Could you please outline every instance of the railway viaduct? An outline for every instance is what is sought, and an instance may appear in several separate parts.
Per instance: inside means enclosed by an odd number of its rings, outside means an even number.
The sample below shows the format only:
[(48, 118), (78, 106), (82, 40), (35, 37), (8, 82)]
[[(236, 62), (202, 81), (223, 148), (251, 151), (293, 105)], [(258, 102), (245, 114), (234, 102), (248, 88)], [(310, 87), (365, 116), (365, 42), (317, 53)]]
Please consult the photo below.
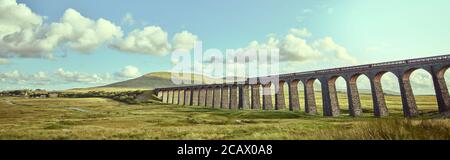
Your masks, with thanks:
[[(388, 112), (381, 84), (381, 78), (385, 73), (390, 72), (396, 75), (399, 84), (404, 116), (409, 117), (416, 116), (418, 112), (413, 92), (410, 83), (410, 74), (417, 69), (423, 69), (431, 74), (438, 106), (439, 112), (445, 112), (450, 111), (450, 98), (444, 76), (445, 71), (450, 67), (450, 55), (438, 56), (370, 64), (305, 72), (285, 74), (280, 74), (278, 83), (265, 82), (261, 81), (262, 77), (250, 78), (243, 82), (238, 82), (219, 84), (198, 85), (166, 88), (157, 88), (155, 93), (161, 98), (163, 103), (184, 105), (207, 106), (215, 108), (234, 109), (251, 109), (276, 110), (288, 108), (292, 111), (300, 111), (300, 106), (297, 86), (300, 81), (304, 84), (304, 111), (309, 114), (317, 114), (314, 88), (313, 85), (315, 80), (319, 80), (321, 84), (323, 108), (323, 116), (340, 116), (339, 106), (335, 84), (336, 79), (340, 77), (345, 78), (347, 89), (347, 94), (349, 105), (349, 112), (351, 116), (360, 116), (362, 113), (361, 105), (356, 81), (361, 74), (369, 77), (375, 117), (381, 117), (388, 116)], [(277, 92), (273, 94), (262, 94), (262, 105), (260, 98), (260, 86), (265, 93), (270, 90), (271, 85), (277, 88)], [(284, 95), (284, 85), (286, 82), (288, 86), (288, 95)], [(289, 106), (285, 105), (285, 96), (289, 97)], [(275, 103), (272, 102), (272, 96), (275, 96)], [(176, 93), (178, 100), (174, 101)]]

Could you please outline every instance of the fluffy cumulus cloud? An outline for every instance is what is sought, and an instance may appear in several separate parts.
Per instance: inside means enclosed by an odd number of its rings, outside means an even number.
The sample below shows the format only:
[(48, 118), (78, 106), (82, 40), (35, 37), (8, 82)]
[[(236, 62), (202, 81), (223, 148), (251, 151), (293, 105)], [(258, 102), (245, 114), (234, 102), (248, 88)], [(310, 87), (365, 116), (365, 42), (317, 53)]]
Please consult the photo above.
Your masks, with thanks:
[(352, 57), (347, 51), (347, 49), (335, 43), (331, 37), (325, 37), (325, 38), (318, 40), (315, 43), (314, 41), (313, 47), (323, 53), (330, 53), (335, 55), (335, 56), (338, 60), (342, 60), (350, 63), (351, 64), (356, 64), (357, 62), (356, 58)]
[(121, 71), (115, 73), (114, 75), (119, 78), (134, 78), (140, 76), (141, 74), (138, 68), (134, 66), (128, 65), (129, 66), (125, 66)]
[(50, 80), (47, 73), (42, 71), (32, 74), (25, 74), (16, 70), (13, 71), (0, 73), (0, 82), (11, 84), (23, 84), (42, 85), (49, 84), (49, 80)]
[(43, 23), (43, 17), (36, 14), (24, 4), (19, 4), (14, 0), (0, 0), (0, 57), (7, 57), (17, 56), (22, 57), (42, 57), (51, 58), (54, 50), (60, 46), (69, 48), (81, 52), (88, 52), (94, 49), (103, 43), (122, 37), (122, 31), (120, 27), (115, 25), (109, 21), (101, 18), (97, 20), (93, 20), (85, 17), (75, 10), (70, 8), (66, 10), (60, 21), (48, 24)]
[(198, 41), (198, 37), (195, 35), (187, 31), (183, 31), (179, 33), (176, 33), (173, 38), (173, 50), (179, 50), (177, 49), (186, 50), (191, 50), (194, 46), (196, 41)]
[(55, 78), (56, 76), (57, 81), (62, 82), (70, 83), (73, 82), (80, 83), (99, 84), (103, 83), (110, 80), (111, 78), (112, 77), (108, 74), (92, 74), (77, 72), (71, 71), (67, 71), (62, 68), (59, 68), (54, 74)]
[(88, 52), (94, 49), (103, 43), (108, 42), (114, 39), (122, 37), (122, 31), (120, 27), (114, 24), (109, 21), (102, 18), (95, 21), (85, 17), (80, 14), (80, 13), (73, 9), (67, 9), (64, 14), (62, 18), (60, 23), (53, 23), (50, 28), (50, 31), (46, 35), (48, 44), (58, 44), (66, 42), (69, 47), (78, 51), (84, 52)]
[(36, 32), (42, 25), (44, 18), (34, 13), (24, 4), (19, 4), (14, 0), (0, 0), (0, 57), (4, 57), (11, 53), (16, 53), (22, 56), (27, 56), (31, 55), (38, 50), (33, 48), (33, 42), (36, 36)]
[(303, 39), (299, 37), (297, 37), (291, 34), (287, 34), (289, 35), (286, 35), (282, 42), (279, 46), (280, 50), (280, 60), (289, 61), (294, 61), (301, 62), (313, 60), (318, 59), (322, 57), (321, 53), (306, 43), (306, 40)]
[(185, 50), (191, 50), (194, 46), (195, 42), (198, 41), (198, 37), (195, 35), (187, 31), (183, 31), (174, 35), (172, 41), (172, 45), (169, 41), (168, 37), (168, 33), (158, 26), (148, 26), (143, 29), (136, 29), (132, 31), (124, 38), (119, 40), (114, 43), (110, 44), (110, 47), (124, 52), (136, 53), (152, 55), (162, 56), (166, 55), (171, 52), (178, 49)]
[(15, 70), (15, 71), (0, 73), (0, 81), (3, 82), (19, 82), (18, 80), (22, 79), (22, 75), (19, 71)]
[(127, 37), (118, 41), (115, 43), (110, 45), (110, 47), (126, 52), (138, 53), (154, 55), (164, 55), (170, 52), (170, 45), (168, 41), (168, 34), (158, 26), (148, 26), (141, 30), (136, 29), (129, 33)]
[(349, 54), (346, 48), (335, 43), (331, 37), (326, 37), (322, 39), (316, 40), (311, 43), (309, 43), (301, 37), (294, 34), (288, 34), (282, 38), (278, 38), (271, 35), (265, 43), (260, 43), (257, 41), (252, 41), (247, 47), (239, 49), (243, 51), (236, 53), (241, 55), (245, 53), (245, 51), (250, 50), (266, 50), (279, 49), (279, 58), (280, 62), (304, 62), (323, 61), (334, 60), (341, 63), (350, 64), (356, 64), (357, 60)]
[[(268, 38), (265, 42), (251, 41), (246, 47), (235, 49), (234, 52), (229, 53), (227, 52), (225, 56), (213, 57), (204, 56), (204, 61), (207, 65), (203, 65), (203, 70), (210, 70), (215, 67), (208, 64), (215, 64), (220, 62), (224, 62), (231, 66), (242, 66), (241, 68), (247, 68), (257, 67), (259, 72), (262, 68), (269, 67), (259, 64), (256, 66), (252, 64), (261, 57), (261, 53), (265, 52), (269, 54), (274, 54), (274, 51), (279, 51), (279, 61), (277, 65), (281, 67), (275, 72), (281, 73), (298, 72), (301, 67), (301, 70), (310, 69), (318, 69), (306, 64), (315, 63), (329, 63), (333, 65), (350, 65), (358, 64), (357, 59), (350, 54), (345, 47), (342, 46), (337, 43), (330, 37), (308, 41), (304, 38), (311, 34), (305, 29), (291, 29), (288, 34), (282, 37), (279, 37), (273, 34), (268, 36)], [(232, 58), (226, 58), (233, 56), (241, 56), (240, 60), (246, 57), (252, 57), (242, 62)], [(244, 62), (249, 66), (243, 66), (240, 64)], [(235, 71), (226, 71), (227, 73), (232, 73)], [(225, 57), (225, 60), (221, 59)]]
[(2, 72), (0, 72), (0, 82), (9, 86), (17, 85), (24, 86), (28, 85), (42, 87), (46, 85), (70, 84), (91, 85), (101, 85), (132, 78), (135, 78), (141, 75), (140, 70), (136, 67), (129, 65), (118, 71), (112, 74), (108, 73), (89, 73), (73, 71), (69, 71), (65, 69), (61, 68), (51, 71), (40, 71), (33, 73), (24, 73), (17, 70)]
[[(108, 45), (112, 48), (125, 52), (146, 54), (153, 55), (166, 55), (174, 49), (189, 49), (193, 48), (193, 43), (198, 40), (197, 36), (187, 31), (176, 33), (173, 38), (173, 49), (169, 42), (168, 33), (158, 26), (148, 26), (142, 29), (136, 29), (132, 31), (125, 37), (121, 28), (110, 21), (102, 18), (94, 20), (84, 16), (76, 10), (70, 8), (65, 11), (59, 21), (50, 23), (44, 23), (44, 17), (35, 13), (24, 4), (20, 4), (13, 0), (0, 0), (0, 58), (17, 57), (46, 58), (52, 58), (55, 50), (59, 48), (67, 48), (83, 53), (87, 53), (104, 44)], [(131, 14), (127, 13), (123, 19), (122, 23), (131, 25), (135, 22)]]

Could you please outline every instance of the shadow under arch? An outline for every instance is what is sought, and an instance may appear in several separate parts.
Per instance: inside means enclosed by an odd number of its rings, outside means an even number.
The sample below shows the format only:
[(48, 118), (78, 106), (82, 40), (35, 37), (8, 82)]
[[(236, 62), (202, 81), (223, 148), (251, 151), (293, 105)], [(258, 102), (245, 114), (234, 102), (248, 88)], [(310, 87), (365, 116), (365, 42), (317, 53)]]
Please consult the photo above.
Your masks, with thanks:
[(305, 85), (303, 81), (299, 80), (301, 81), (298, 81), (297, 86), (298, 97), (299, 105), (300, 110), (302, 110), (302, 106), (304, 110), (305, 109), (304, 111), (307, 112), (306, 110), (306, 106), (304, 104), (305, 97), (304, 92), (305, 94), (304, 87)]
[(276, 100), (276, 94), (277, 90), (276, 90), (277, 88), (277, 84), (271, 83), (270, 88), (269, 86), (270, 90), (270, 100), (272, 104), (272, 108), (269, 110), (275, 110), (276, 106), (275, 107), (276, 103), (275, 104)]
[(347, 94), (347, 84), (346, 79), (342, 76), (337, 76), (334, 82), (335, 84), (337, 96), (338, 103), (339, 105), (339, 111), (340, 109), (342, 115), (342, 113), (346, 114), (350, 114), (349, 110), (349, 100)]

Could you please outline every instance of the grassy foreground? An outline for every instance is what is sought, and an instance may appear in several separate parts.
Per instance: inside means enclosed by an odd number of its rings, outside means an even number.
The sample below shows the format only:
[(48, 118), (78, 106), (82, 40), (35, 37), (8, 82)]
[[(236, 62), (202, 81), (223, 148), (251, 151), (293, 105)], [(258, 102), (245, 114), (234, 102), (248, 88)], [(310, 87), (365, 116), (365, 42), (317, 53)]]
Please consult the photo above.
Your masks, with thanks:
[[(404, 119), (401, 115), (401, 108), (397, 107), (396, 101), (390, 101), (391, 97), (387, 97), (387, 102), (392, 113), (390, 118), (372, 118), (370, 109), (365, 108), (366, 114), (359, 118), (353, 118), (344, 114), (347, 112), (343, 106), (343, 116), (332, 118), (327, 118), (320, 115), (314, 116), (307, 115), (302, 112), (276, 111), (259, 111), (245, 110), (233, 111), (200, 107), (187, 107), (154, 103), (138, 105), (129, 105), (108, 99), (96, 98), (62, 98), (40, 99), (28, 99), (8, 97), (0, 97), (0, 139), (450, 139), (450, 120), (439, 118), (435, 113), (436, 107), (425, 108), (425, 112), (420, 118)], [(424, 104), (428, 104), (428, 98), (420, 98)]]

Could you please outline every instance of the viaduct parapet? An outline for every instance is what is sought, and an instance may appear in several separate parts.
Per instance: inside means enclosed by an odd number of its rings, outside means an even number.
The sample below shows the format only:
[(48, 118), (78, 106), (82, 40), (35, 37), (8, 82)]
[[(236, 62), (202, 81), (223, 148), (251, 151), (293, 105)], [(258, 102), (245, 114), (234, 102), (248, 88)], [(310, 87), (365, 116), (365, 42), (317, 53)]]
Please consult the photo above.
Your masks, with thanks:
[[(359, 76), (364, 75), (368, 77), (370, 82), (374, 111), (374, 116), (379, 117), (388, 116), (389, 113), (386, 104), (381, 83), (381, 78), (385, 73), (390, 72), (396, 75), (399, 84), (404, 116), (409, 117), (416, 116), (418, 112), (414, 96), (410, 82), (410, 74), (417, 69), (423, 69), (431, 74), (438, 106), (439, 112), (445, 112), (450, 111), (450, 98), (444, 76), (445, 71), (450, 67), (450, 55), (438, 56), (370, 64), (330, 69), (284, 74), (280, 74), (278, 83), (260, 81), (263, 77), (250, 78), (245, 81), (229, 83), (219, 84), (198, 85), (166, 88), (157, 88), (155, 93), (161, 98), (163, 103), (175, 104), (191, 106), (208, 106), (214, 108), (235, 109), (249, 109), (278, 110), (288, 108), (292, 111), (301, 111), (300, 103), (297, 86), (301, 82), (304, 87), (304, 111), (309, 114), (317, 114), (317, 110), (314, 89), (313, 85), (315, 80), (319, 80), (321, 84), (323, 109), (323, 116), (340, 116), (339, 106), (335, 84), (337, 78), (342, 77), (346, 82), (350, 116), (360, 116), (362, 113), (361, 104), (358, 91), (357, 80)], [(273, 85), (277, 88), (277, 92), (273, 95), (269, 94), (260, 94), (260, 88), (265, 92)], [(288, 95), (284, 94), (284, 84), (288, 84)], [(285, 101), (286, 95), (289, 100), (289, 106), (286, 106)], [(271, 102), (274, 95), (275, 103)]]

